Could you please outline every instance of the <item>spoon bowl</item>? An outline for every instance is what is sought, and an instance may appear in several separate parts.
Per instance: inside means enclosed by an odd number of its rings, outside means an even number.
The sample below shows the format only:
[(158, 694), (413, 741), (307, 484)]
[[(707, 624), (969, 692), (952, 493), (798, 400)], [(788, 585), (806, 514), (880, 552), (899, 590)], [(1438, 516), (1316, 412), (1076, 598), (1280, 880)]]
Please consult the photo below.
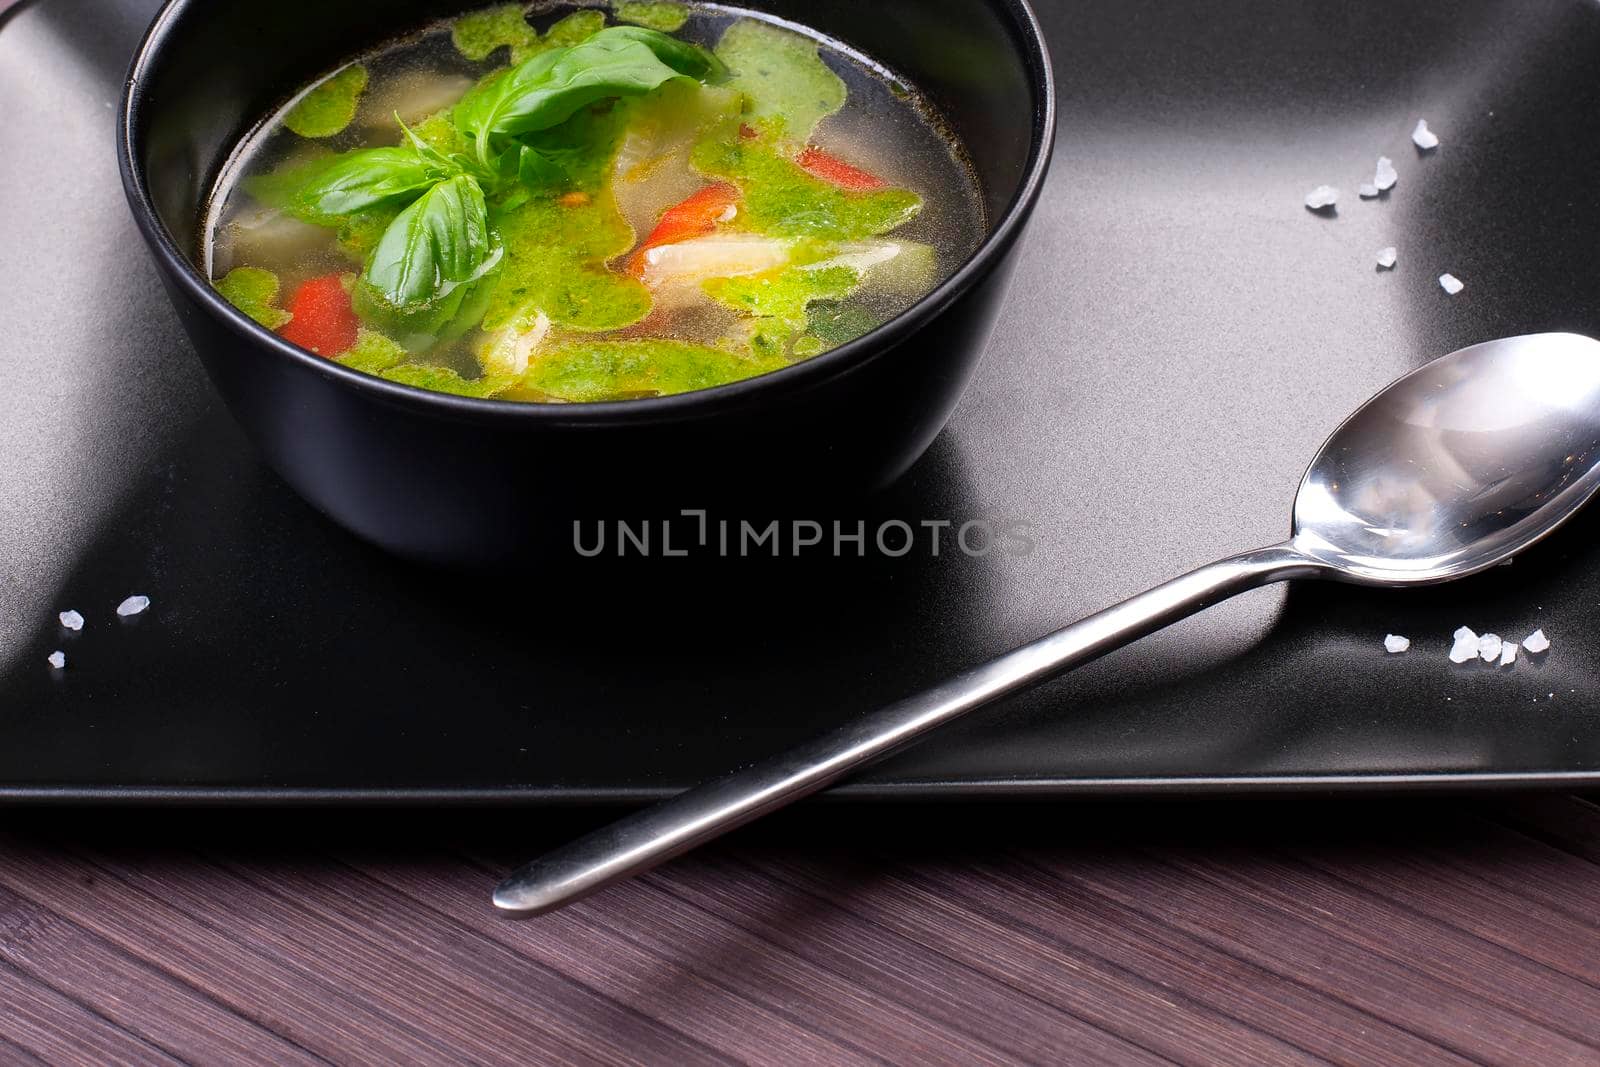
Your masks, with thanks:
[(1292, 578), (1322, 577), (1384, 587), (1441, 582), (1492, 567), (1542, 538), (1571, 516), (1600, 486), (1600, 342), (1574, 334), (1546, 333), (1487, 342), (1444, 356), (1396, 380), (1344, 421), (1319, 450), (1296, 493), (1292, 537), (1281, 544), (1232, 556), (1182, 575), (935, 686), (864, 716), (808, 744), (729, 774), (608, 826), (519, 869), (496, 890), (493, 903), (507, 915), (524, 916), (546, 912), (656, 864), (824, 787), (976, 708), (1075, 667), (1241, 591)]
[(1558, 527), (1600, 488), (1600, 341), (1571, 333), (1546, 333), (1507, 338), (1474, 345), (1433, 361), (1395, 381), (1344, 421), (1328, 438), (1306, 472), (1295, 500), (1293, 548), (1329, 566), (1346, 580), (1379, 585), (1432, 583), (1463, 576), (1497, 565)]

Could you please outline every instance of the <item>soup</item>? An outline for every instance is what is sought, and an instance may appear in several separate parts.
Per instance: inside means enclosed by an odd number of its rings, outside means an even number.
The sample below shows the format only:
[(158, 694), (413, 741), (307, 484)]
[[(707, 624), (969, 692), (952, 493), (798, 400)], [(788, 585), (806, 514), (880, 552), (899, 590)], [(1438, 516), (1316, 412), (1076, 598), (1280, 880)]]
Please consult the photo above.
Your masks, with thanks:
[(917, 93), (863, 60), (794, 30), (723, 9), (658, 1), (530, 14), (519, 4), (483, 10), (377, 49), (299, 94), (236, 152), (213, 197), (203, 261), (221, 295), (258, 322), (316, 354), (392, 381), (458, 395), (547, 403), (590, 402), (675, 394), (750, 378), (810, 358), (863, 334), (913, 304), (972, 253), (985, 233), (980, 194), (958, 148)]

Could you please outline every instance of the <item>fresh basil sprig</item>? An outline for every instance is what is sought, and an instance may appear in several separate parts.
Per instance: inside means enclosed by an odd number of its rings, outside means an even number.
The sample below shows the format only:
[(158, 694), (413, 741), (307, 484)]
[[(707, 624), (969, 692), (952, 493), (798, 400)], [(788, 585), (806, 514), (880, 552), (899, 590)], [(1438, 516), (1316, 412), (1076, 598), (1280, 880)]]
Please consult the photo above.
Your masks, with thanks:
[(316, 172), (296, 193), (292, 202), (293, 211), (303, 216), (328, 217), (350, 214), (420, 194), (434, 184), (460, 170), (423, 156), (410, 146), (366, 149), (342, 156), (329, 166)]
[[(458, 131), (472, 141), (480, 166), (491, 170), (510, 138), (549, 129), (566, 121), (583, 108), (605, 99), (646, 93), (677, 77), (714, 78), (726, 73), (718, 60), (705, 50), (656, 31), (634, 26), (617, 26), (602, 30), (576, 46), (539, 53), (501, 75), (477, 86), (457, 104), (452, 117)], [(520, 145), (510, 147), (521, 156)]]
[(408, 315), (443, 309), (459, 287), (472, 285), (496, 269), (502, 250), (490, 228), (486, 199), (515, 182), (541, 189), (568, 181), (570, 157), (580, 150), (564, 125), (583, 109), (605, 99), (646, 93), (675, 78), (720, 79), (727, 71), (710, 52), (659, 32), (634, 25), (605, 28), (573, 47), (547, 49), (502, 73), (480, 82), (453, 109), (454, 126), (472, 145), (472, 154), (446, 154), (429, 145), (401, 122), (408, 144), (352, 152), (317, 170), (292, 194), (292, 211), (318, 222), (374, 208), (406, 205), (383, 233), (368, 260), (361, 281), (367, 307), (376, 299), (384, 311)]
[(491, 234), (484, 195), (476, 179), (464, 173), (434, 184), (392, 222), (375, 247), (362, 279), (379, 292), (389, 304), (402, 308), (425, 304), (447, 294), (456, 287), (479, 279), (496, 265), (502, 251)]

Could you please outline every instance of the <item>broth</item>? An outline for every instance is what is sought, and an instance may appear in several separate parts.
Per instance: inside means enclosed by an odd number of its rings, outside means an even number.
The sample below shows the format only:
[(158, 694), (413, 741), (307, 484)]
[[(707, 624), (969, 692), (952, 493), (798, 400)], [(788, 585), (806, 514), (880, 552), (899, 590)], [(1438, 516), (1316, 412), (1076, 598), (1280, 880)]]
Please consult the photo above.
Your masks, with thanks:
[(980, 193), (959, 148), (917, 93), (859, 58), (804, 35), (719, 6), (623, 3), (615, 9), (496, 7), (387, 43), (300, 93), (240, 146), (219, 182), (207, 220), (202, 262), (222, 294), (257, 321), (313, 352), (394, 381), (461, 395), (541, 402), (581, 402), (663, 395), (725, 384), (805, 360), (862, 334), (905, 310), (969, 257), (986, 232)]

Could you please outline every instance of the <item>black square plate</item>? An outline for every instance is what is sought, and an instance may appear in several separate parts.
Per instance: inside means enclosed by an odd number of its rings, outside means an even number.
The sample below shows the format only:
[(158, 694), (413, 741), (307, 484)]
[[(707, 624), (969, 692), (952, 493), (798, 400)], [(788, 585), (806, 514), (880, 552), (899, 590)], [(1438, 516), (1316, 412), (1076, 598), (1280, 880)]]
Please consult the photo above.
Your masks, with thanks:
[[(1302, 465), (1343, 414), (1408, 367), (1493, 336), (1559, 328), (1600, 335), (1600, 6), (1588, 0), (1086, 2), (1042, 4), (1061, 78), (1061, 146), (1000, 333), (951, 426), (905, 484), (869, 517), (1028, 524), (1031, 553), (931, 553), (925, 540), (905, 557), (614, 561), (530, 558), (512, 572), (473, 578), (429, 571), (383, 556), (325, 521), (266, 470), (209, 392), (135, 234), (115, 174), (112, 121), (127, 57), (154, 8), (152, 0), (49, 0), (12, 11), (0, 34), (0, 792), (11, 798), (233, 801), (631, 801), (661, 794), (793, 741), (1216, 556), (1281, 539)], [(843, 790), (855, 796), (1600, 782), (1599, 518), (1583, 518), (1513, 565), (1453, 587), (1390, 593), (1316, 586), (1261, 591), (1210, 611), (953, 729)], [(1462, 623), (1517, 638), (1542, 625), (1554, 649), (1507, 672), (1446, 662), (1450, 631)], [(1355, 197), (1380, 153), (1397, 161), (1399, 186), (1378, 201)], [(1312, 216), (1301, 197), (1323, 182), (1343, 190), (1335, 218)], [(135, 591), (154, 599), (147, 615), (119, 622), (112, 608)], [(1444, 142), (1422, 155), (1407, 136), (1422, 116)], [(69, 606), (89, 617), (82, 634), (64, 634), (54, 617)], [(1411, 636), (1411, 653), (1385, 656), (1385, 632)], [(1375, 252), (1397, 245), (1398, 268), (1375, 270)], [(1452, 298), (1434, 280), (1447, 270), (1467, 284)], [(64, 673), (45, 666), (55, 647), (70, 658)]]

